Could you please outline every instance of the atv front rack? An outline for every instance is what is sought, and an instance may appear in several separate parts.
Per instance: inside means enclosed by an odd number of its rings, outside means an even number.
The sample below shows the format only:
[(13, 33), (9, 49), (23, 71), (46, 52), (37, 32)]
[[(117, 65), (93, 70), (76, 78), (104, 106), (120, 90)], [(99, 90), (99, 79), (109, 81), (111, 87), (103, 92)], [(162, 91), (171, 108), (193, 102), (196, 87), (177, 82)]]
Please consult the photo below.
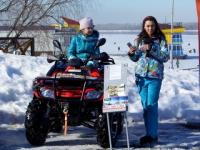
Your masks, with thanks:
[(43, 91), (47, 90), (52, 91), (54, 94), (55, 95), (51, 97), (54, 99), (56, 99), (60, 101), (82, 101), (84, 96), (86, 86), (91, 89), (97, 86), (98, 86), (100, 85), (98, 84), (103, 82), (103, 79), (98, 77), (93, 77), (84, 75), (80, 75), (69, 73), (56, 73), (58, 74), (54, 77), (39, 77), (34, 80), (33, 87), (34, 93), (38, 98), (42, 97), (43, 98), (48, 99), (48, 97), (43, 97), (45, 96), (41, 94), (41, 88)]
[(74, 78), (78, 79), (91, 80), (98, 80), (99, 78), (100, 77), (95, 77), (84, 75), (79, 75), (71, 73), (58, 73), (56, 76), (56, 78), (62, 78), (60, 79), (65, 78), (69, 78), (73, 79)]

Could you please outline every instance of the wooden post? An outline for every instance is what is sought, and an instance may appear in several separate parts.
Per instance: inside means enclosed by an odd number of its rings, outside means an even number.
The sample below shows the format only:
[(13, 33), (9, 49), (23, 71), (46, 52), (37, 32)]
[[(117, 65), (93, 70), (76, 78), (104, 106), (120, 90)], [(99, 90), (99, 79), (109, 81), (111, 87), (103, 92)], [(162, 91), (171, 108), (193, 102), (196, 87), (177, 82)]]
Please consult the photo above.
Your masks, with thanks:
[(65, 110), (63, 111), (64, 115), (64, 136), (68, 135), (67, 134), (67, 127), (68, 129), (67, 120), (68, 110)]
[(35, 46), (34, 48), (35, 44), (34, 46), (35, 41), (34, 43), (34, 38), (32, 38), (31, 41), (31, 56), (35, 56)]

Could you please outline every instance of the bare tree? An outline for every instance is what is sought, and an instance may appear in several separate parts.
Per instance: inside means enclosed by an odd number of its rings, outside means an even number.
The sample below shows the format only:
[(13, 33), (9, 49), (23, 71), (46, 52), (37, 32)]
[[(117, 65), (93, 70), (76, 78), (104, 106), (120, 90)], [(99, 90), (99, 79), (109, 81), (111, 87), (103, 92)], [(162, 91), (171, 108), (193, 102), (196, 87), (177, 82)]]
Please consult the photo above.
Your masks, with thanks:
[(11, 7), (14, 5), (15, 5), (15, 1), (11, 0), (1, 0), (0, 3), (1, 4), (0, 7), (0, 13), (8, 11), (10, 8)]
[[(38, 26), (41, 28), (42, 25), (46, 26), (50, 24), (51, 23), (55, 23), (55, 21), (59, 23), (61, 23), (61, 21), (60, 17), (63, 16), (72, 17), (70, 18), (78, 19), (81, 17), (84, 12), (84, 8), (88, 9), (88, 4), (92, 4), (95, 0), (0, 0), (0, 15), (1, 19), (0, 23), (2, 23), (2, 20), (6, 21), (6, 23), (9, 28), (9, 30), (7, 34), (7, 39), (5, 40), (0, 41), (0, 46), (1, 44), (0, 50), (7, 52), (11, 51), (12, 52), (19, 47), (20, 42), (16, 39), (21, 36), (24, 35), (28, 35), (28, 37), (35, 37), (39, 38), (38, 34), (36, 36), (36, 32), (31, 32), (24, 32), (28, 29)], [(37, 31), (41, 37), (43, 37), (43, 39), (39, 41), (44, 41), (48, 39), (48, 35), (45, 31), (39, 30), (41, 31)], [(25, 51), (21, 50), (24, 55)], [(42, 36), (42, 35), (46, 35), (47, 36)]]
[(9, 37), (14, 34), (15, 37), (19, 37), (28, 27), (36, 25), (43, 25), (52, 22), (52, 20), (60, 20), (58, 19), (61, 15), (68, 16), (73, 15), (75, 11), (77, 13), (78, 13), (82, 12), (84, 4), (84, 2), (89, 2), (85, 0), (1, 0), (0, 3), (0, 14), (1, 18), (8, 19), (8, 17), (10, 21), (9, 23), (10, 29), (8, 35), (7, 33), (7, 37)]

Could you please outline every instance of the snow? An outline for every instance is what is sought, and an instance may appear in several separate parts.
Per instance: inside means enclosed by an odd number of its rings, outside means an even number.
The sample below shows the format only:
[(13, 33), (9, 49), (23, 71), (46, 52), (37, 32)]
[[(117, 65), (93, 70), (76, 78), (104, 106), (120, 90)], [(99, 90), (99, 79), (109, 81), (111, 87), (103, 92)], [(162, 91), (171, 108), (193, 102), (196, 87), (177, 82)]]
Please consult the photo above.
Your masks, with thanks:
[[(28, 56), (17, 56), (10, 54), (3, 54), (1, 50), (0, 53), (0, 62), (1, 66), (0, 73), (0, 79), (1, 77), (0, 84), (0, 114), (7, 114), (10, 116), (18, 116), (23, 115), (26, 109), (28, 103), (31, 99), (31, 97), (32, 91), (31, 93), (32, 80), (37, 76), (44, 75), (44, 72), (48, 72), (47, 71), (50, 66), (45, 60), (44, 58), (40, 57), (40, 58)], [(1, 121), (9, 122), (11, 120), (6, 120), (5, 117), (1, 117), (0, 120)]]
[[(180, 61), (180, 68), (172, 70), (169, 69), (169, 62), (165, 64), (165, 76), (162, 85), (159, 101), (159, 114), (160, 126), (159, 130), (161, 141), (158, 146), (158, 148), (185, 148), (200, 147), (200, 134), (199, 129), (188, 129), (180, 125), (189, 122), (200, 122), (200, 112), (199, 71), (197, 67), (198, 63), (198, 53), (192, 54), (188, 53), (192, 58)], [(23, 124), (25, 112), (28, 104), (32, 98), (32, 82), (35, 77), (45, 75), (51, 65), (46, 62), (46, 57), (19, 56), (10, 54), (5, 54), (0, 51), (0, 102), (0, 149), (38, 149), (38, 147), (33, 147), (25, 140), (25, 130)], [(136, 140), (144, 134), (144, 128), (142, 116), (142, 108), (136, 86), (135, 85), (134, 68), (135, 64), (129, 60), (127, 56), (113, 56), (117, 64), (124, 63), (128, 63), (128, 74), (127, 81), (129, 101), (128, 119), (130, 139), (132, 142)], [(102, 149), (97, 144), (95, 138), (95, 131), (82, 127), (76, 127), (69, 131), (69, 136), (65, 137), (60, 134), (50, 134), (45, 146), (40, 147), (40, 149), (63, 149), (63, 147), (66, 149)], [(118, 53), (125, 54), (128, 49), (126, 45), (129, 39), (133, 39), (137, 35), (121, 34), (109, 34), (103, 34), (103, 37), (107, 38), (107, 44), (102, 47), (103, 51), (109, 51), (109, 53)], [(186, 42), (184, 46), (185, 49), (193, 48), (198, 49), (197, 40), (197, 35), (184, 35)], [(126, 145), (125, 137), (125, 133), (124, 133), (119, 141), (122, 145)], [(119, 53), (117, 47), (120, 46)], [(190, 45), (186, 44), (190, 41)], [(187, 69), (189, 68), (196, 68), (194, 69)]]

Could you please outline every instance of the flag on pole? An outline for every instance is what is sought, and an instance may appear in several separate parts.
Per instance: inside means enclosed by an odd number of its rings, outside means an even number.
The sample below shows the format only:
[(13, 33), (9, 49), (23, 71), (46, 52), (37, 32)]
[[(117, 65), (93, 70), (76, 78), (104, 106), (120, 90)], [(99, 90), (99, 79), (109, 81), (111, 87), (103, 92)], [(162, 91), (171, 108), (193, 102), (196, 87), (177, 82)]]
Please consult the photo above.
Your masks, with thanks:
[(198, 16), (198, 34), (199, 48), (199, 89), (200, 87), (200, 0), (196, 0), (197, 16)]

